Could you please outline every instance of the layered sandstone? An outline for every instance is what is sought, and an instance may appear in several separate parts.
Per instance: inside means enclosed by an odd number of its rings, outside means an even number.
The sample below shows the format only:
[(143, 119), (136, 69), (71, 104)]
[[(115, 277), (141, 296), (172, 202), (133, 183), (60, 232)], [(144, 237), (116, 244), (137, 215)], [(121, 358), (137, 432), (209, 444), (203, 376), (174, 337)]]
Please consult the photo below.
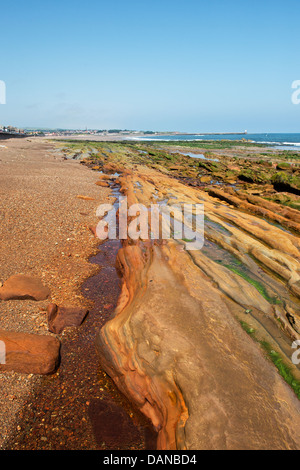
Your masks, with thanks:
[[(98, 334), (97, 347), (102, 364), (121, 390), (151, 419), (158, 433), (158, 449), (297, 449), (300, 443), (299, 401), (290, 387), (285, 383), (254, 341), (242, 329), (236, 318), (245, 312), (268, 338), (288, 357), (291, 341), (299, 338), (299, 317), (300, 245), (298, 236), (270, 223), (268, 217), (264, 219), (237, 209), (231, 199), (224, 202), (219, 193), (209, 194), (190, 187), (148, 168), (137, 167), (133, 173), (128, 167), (119, 179), (122, 193), (128, 197), (128, 204), (166, 201), (169, 205), (183, 202), (204, 203), (206, 220), (205, 229), (205, 243), (203, 250), (187, 251), (184, 241), (168, 240), (164, 242), (125, 242), (118, 255), (118, 265), (123, 277), (122, 293), (114, 316)], [(294, 323), (289, 321), (289, 314), (293, 317)], [(276, 319), (281, 319), (281, 330)], [(274, 330), (281, 333), (274, 336)]]

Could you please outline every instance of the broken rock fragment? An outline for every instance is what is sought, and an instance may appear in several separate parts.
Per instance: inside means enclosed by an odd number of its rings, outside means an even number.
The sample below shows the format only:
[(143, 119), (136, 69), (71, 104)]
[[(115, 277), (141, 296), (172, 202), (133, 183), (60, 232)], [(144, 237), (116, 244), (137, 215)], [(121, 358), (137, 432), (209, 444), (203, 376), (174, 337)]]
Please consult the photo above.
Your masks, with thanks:
[(88, 313), (89, 310), (78, 307), (66, 307), (58, 306), (52, 303), (48, 306), (47, 310), (48, 320), (48, 330), (56, 334), (60, 334), (66, 327), (76, 327), (80, 326), (83, 321)]

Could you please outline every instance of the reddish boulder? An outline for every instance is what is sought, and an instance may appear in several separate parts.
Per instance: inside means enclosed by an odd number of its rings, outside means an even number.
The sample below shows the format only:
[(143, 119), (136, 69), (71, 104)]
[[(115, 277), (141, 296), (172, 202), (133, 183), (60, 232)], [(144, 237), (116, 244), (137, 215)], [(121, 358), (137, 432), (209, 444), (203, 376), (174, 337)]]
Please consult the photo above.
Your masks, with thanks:
[(10, 277), (4, 284), (0, 289), (0, 300), (23, 300), (27, 299), (39, 301), (46, 300), (50, 295), (50, 290), (42, 284), (42, 282), (37, 278), (21, 274), (17, 274)]
[(98, 186), (105, 187), (109, 187), (109, 184), (107, 182), (103, 181), (99, 180), (101, 181), (97, 181), (95, 184)]
[(48, 330), (56, 334), (60, 334), (66, 327), (76, 327), (80, 326), (83, 321), (88, 313), (89, 310), (78, 307), (62, 307), (55, 304), (50, 304), (47, 309), (48, 319)]
[(101, 174), (100, 176), (99, 174), (99, 178), (103, 180), (109, 180), (115, 177), (112, 175)]
[(1, 354), (0, 372), (5, 371), (12, 371), (29, 374), (37, 374), (44, 375), (54, 373), (59, 364), (60, 352), (60, 342), (57, 338), (50, 336), (45, 336), (0, 330), (0, 337), (2, 356)]

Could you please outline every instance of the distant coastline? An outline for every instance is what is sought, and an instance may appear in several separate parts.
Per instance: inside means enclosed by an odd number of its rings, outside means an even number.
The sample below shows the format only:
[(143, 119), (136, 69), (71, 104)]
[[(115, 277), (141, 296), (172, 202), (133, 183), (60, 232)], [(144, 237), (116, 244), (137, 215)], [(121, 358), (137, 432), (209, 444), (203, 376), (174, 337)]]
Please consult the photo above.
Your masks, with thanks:
[(26, 129), (19, 132), (8, 130), (0, 132), (0, 140), (2, 140), (19, 137), (38, 138), (42, 138), (62, 140), (99, 141), (123, 141), (127, 140), (152, 141), (175, 141), (228, 140), (232, 140), (250, 142), (257, 144), (262, 144), (275, 148), (273, 149), (300, 151), (300, 133), (261, 133), (251, 134), (246, 131), (237, 133), (225, 132), (216, 132), (196, 133), (196, 134), (180, 132), (174, 132), (135, 131), (114, 129), (108, 130), (87, 130), (45, 129)]
[(4, 140), (14, 138), (23, 138), (28, 137), (30, 136), (26, 134), (14, 133), (4, 132), (0, 132), (0, 140)]

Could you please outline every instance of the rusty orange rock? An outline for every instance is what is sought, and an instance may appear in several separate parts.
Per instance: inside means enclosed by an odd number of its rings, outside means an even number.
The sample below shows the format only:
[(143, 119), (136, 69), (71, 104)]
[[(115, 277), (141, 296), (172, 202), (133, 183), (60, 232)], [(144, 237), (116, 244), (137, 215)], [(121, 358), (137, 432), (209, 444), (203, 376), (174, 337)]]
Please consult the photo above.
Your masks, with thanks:
[(109, 184), (107, 182), (103, 181), (98, 181), (95, 183), (97, 186), (104, 187), (109, 187)]
[(0, 340), (5, 347), (5, 358), (4, 363), (0, 364), (0, 371), (12, 371), (29, 374), (35, 374), (44, 375), (54, 373), (59, 364), (60, 350), (60, 343), (57, 338), (50, 336), (43, 336), (10, 331), (0, 330)]
[(94, 200), (94, 198), (88, 196), (80, 195), (75, 196), (79, 199), (86, 200)]
[(50, 296), (50, 292), (49, 288), (44, 286), (41, 281), (37, 278), (21, 274), (17, 274), (10, 277), (4, 284), (0, 289), (0, 300), (23, 300), (28, 299), (38, 301), (45, 300)]

